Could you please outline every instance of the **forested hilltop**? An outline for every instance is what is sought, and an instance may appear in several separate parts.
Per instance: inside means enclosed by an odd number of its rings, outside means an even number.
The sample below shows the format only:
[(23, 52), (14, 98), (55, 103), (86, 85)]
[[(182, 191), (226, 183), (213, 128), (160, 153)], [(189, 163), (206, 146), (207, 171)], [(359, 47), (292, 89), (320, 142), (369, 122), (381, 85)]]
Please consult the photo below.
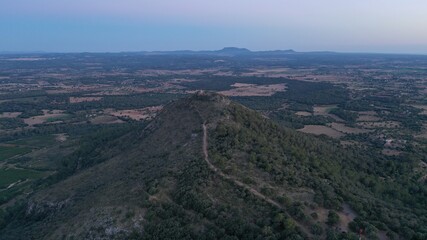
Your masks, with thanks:
[(374, 146), (342, 145), (339, 141), (323, 136), (318, 137), (299, 132), (272, 121), (259, 113), (218, 94), (201, 92), (166, 104), (155, 118), (144, 123), (134, 122), (130, 125), (100, 129), (94, 134), (69, 145), (61, 166), (46, 180), (32, 183), (33, 191), (11, 203), (1, 212), (0, 235), (2, 239), (103, 239), (294, 239), (359, 239), (359, 234), (368, 239), (425, 239), (427, 235), (427, 194), (426, 179), (420, 179), (419, 164), (424, 156), (417, 154), (406, 154), (400, 157), (390, 158), (377, 151)]

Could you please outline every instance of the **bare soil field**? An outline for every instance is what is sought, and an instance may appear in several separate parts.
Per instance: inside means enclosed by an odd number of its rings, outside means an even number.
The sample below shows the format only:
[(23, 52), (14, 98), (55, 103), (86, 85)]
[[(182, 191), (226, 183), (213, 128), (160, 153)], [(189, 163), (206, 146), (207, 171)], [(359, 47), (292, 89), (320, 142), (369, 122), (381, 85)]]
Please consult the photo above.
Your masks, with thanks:
[(348, 134), (358, 134), (365, 133), (373, 131), (371, 130), (357, 128), (349, 127), (342, 123), (335, 123), (335, 122), (330, 124), (330, 127), (340, 132)]
[(339, 138), (344, 136), (345, 134), (342, 133), (336, 130), (326, 126), (320, 125), (306, 125), (304, 128), (297, 130), (301, 132), (308, 133), (316, 135), (321, 135), (323, 134), (329, 136), (333, 138)]
[(335, 115), (329, 113), (330, 110), (337, 107), (337, 105), (318, 105), (313, 107), (314, 115), (318, 115), (327, 116), (332, 118), (337, 122), (345, 122), (344, 120)]
[(14, 118), (18, 117), (21, 113), (22, 112), (4, 112), (0, 114), (0, 118)]
[(70, 103), (74, 103), (89, 102), (98, 101), (102, 99), (102, 97), (70, 97), (69, 100)]
[(224, 95), (227, 96), (270, 96), (277, 92), (284, 92), (286, 89), (286, 85), (284, 84), (259, 85), (252, 84), (238, 83), (236, 83), (232, 85), (233, 89), (228, 90), (219, 92), (219, 93)]
[(24, 122), (30, 126), (33, 126), (37, 124), (41, 124), (47, 122), (49, 119), (54, 118), (58, 118), (67, 116), (67, 114), (64, 114), (62, 110), (53, 110), (51, 111), (47, 110), (43, 110), (43, 115), (31, 117), (26, 119), (24, 119)]
[(324, 115), (328, 114), (328, 112), (332, 109), (337, 107), (337, 105), (317, 105), (313, 107), (314, 114), (317, 115)]
[(299, 111), (295, 113), (296, 115), (301, 116), (312, 116), (312, 113), (304, 111)]

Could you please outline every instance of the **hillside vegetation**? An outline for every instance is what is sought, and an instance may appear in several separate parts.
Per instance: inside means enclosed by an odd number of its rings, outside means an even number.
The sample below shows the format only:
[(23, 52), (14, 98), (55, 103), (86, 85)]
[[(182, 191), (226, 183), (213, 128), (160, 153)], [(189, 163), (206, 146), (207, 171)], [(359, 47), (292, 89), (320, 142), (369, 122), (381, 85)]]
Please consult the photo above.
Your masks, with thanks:
[(414, 169), (420, 160), (418, 156), (406, 156), (395, 160), (385, 157), (366, 147), (362, 149), (356, 146), (343, 147), (331, 139), (311, 136), (281, 127), (258, 113), (217, 94), (200, 93), (167, 104), (157, 117), (147, 125), (100, 134), (93, 140), (96, 144), (77, 151), (64, 162), (63, 170), (48, 185), (44, 185), (25, 199), (10, 205), (7, 210), (0, 212), (0, 239), (226, 239), (358, 239), (359, 230), (369, 239), (384, 237), (392, 239), (425, 239), (427, 235), (427, 189), (425, 181), (421, 183)]

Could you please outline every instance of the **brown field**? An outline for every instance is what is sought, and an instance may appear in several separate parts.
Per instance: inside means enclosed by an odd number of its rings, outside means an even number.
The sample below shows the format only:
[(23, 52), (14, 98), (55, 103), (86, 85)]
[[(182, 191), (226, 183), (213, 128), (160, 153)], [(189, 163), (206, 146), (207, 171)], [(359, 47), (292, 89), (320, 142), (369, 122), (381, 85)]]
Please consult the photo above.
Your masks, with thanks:
[(337, 122), (345, 122), (344, 120), (335, 115), (329, 113), (330, 110), (337, 107), (337, 105), (318, 105), (313, 107), (314, 115), (318, 115), (327, 116), (332, 118)]
[(117, 117), (127, 117), (138, 121), (142, 120), (151, 119), (164, 107), (160, 106), (155, 106), (153, 107), (149, 107), (141, 109), (118, 110), (110, 109), (106, 109), (105, 108), (104, 113)]
[(18, 117), (21, 113), (22, 112), (4, 112), (0, 114), (0, 118), (14, 118)]
[(304, 111), (299, 111), (295, 113), (296, 115), (301, 116), (312, 116), (312, 113)]
[(330, 124), (330, 127), (340, 132), (348, 134), (357, 134), (371, 132), (372, 130), (363, 129), (357, 128), (349, 127), (342, 123), (335, 123), (335, 122)]
[(37, 124), (41, 124), (46, 122), (49, 118), (54, 118), (66, 116), (68, 114), (64, 114), (62, 110), (53, 110), (51, 111), (47, 110), (43, 110), (43, 115), (36, 116), (25, 119), (24, 118), (24, 122), (30, 126), (33, 126)]
[(329, 136), (333, 138), (339, 138), (346, 135), (336, 130), (326, 126), (320, 125), (307, 125), (302, 129), (297, 130), (306, 133), (308, 133), (316, 135), (321, 135), (323, 134)]
[(233, 89), (228, 90), (219, 92), (219, 93), (224, 95), (227, 96), (270, 96), (277, 92), (284, 92), (286, 89), (286, 85), (284, 84), (259, 85), (252, 84), (238, 83), (236, 83), (232, 85)]
[(102, 99), (102, 97), (70, 97), (69, 100), (70, 103), (76, 103), (85, 102), (89, 102), (98, 101)]
[(323, 115), (328, 114), (328, 112), (332, 109), (337, 107), (337, 105), (317, 105), (313, 107), (314, 114), (317, 115)]

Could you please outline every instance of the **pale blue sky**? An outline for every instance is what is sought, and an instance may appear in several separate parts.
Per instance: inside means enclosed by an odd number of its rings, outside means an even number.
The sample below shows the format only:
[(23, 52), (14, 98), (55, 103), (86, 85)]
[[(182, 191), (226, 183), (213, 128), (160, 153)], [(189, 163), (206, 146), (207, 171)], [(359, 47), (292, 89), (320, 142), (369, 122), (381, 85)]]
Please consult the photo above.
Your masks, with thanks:
[(190, 49), (195, 50), (208, 49), (219, 49), (226, 46), (244, 47), (255, 50), (292, 49), (299, 51), (320, 51), (325, 50), (347, 52), (386, 52), (427, 54), (427, 0), (214, 0), (41, 0), (0, 0), (0, 51), (41, 51), (72, 52), (89, 51), (93, 52), (108, 51), (173, 50)]

